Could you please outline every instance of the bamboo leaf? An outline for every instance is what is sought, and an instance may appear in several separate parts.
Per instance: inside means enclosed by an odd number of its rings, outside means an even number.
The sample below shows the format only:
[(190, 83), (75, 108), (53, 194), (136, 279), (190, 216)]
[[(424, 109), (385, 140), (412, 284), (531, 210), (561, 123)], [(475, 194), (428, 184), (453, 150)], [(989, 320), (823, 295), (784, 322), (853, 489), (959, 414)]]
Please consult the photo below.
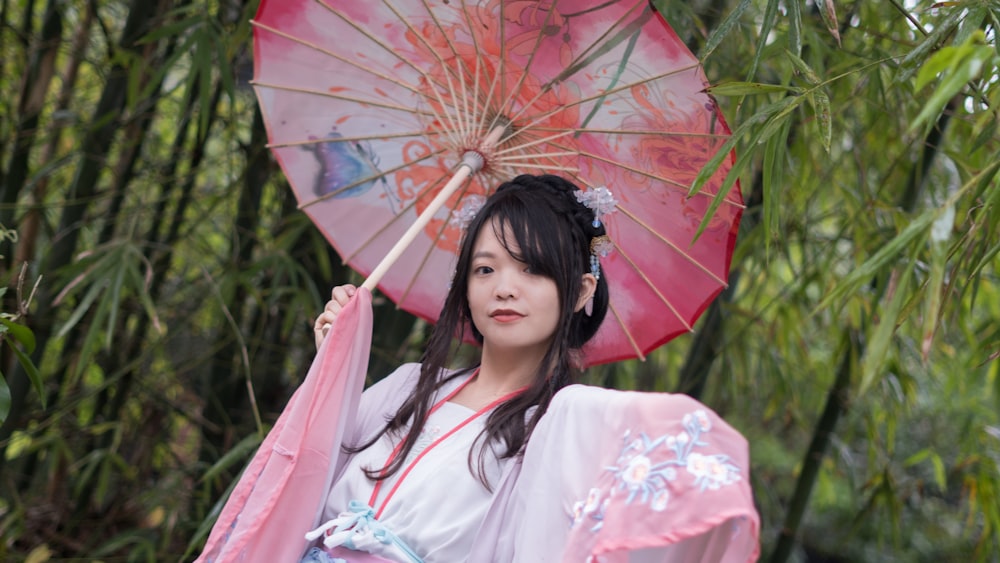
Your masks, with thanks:
[(789, 24), (788, 35), (788, 50), (797, 57), (801, 57), (802, 49), (802, 26), (801, 7), (800, 0), (791, 0), (787, 3)]
[(109, 313), (107, 318), (106, 340), (105, 344), (106, 348), (110, 348), (115, 331), (115, 322), (117, 318), (121, 299), (121, 292), (126, 272), (129, 267), (129, 263), (123, 260), (117, 264), (114, 278), (111, 283), (110, 291), (105, 293), (105, 299), (109, 301)]
[(871, 387), (884, 369), (883, 363), (899, 323), (901, 310), (908, 296), (909, 283), (913, 270), (913, 266), (909, 265), (903, 268), (902, 275), (898, 270), (893, 272), (889, 282), (890, 288), (886, 295), (888, 303), (881, 311), (879, 320), (870, 339), (861, 367), (861, 382), (857, 393), (863, 396)]
[(203, 474), (201, 478), (202, 481), (211, 481), (238, 463), (243, 463), (261, 444), (263, 437), (258, 433), (252, 433), (235, 445)]
[(706, 92), (718, 96), (725, 96), (730, 97), (765, 94), (779, 92), (785, 93), (790, 92), (800, 93), (803, 89), (801, 88), (773, 84), (733, 81), (706, 88)]
[(832, 133), (832, 123), (829, 97), (823, 91), (818, 90), (811, 92), (809, 98), (814, 110), (820, 132), (820, 137), (826, 152), (829, 153), (831, 149)]
[(941, 492), (947, 492), (947, 480), (945, 467), (940, 455), (934, 453), (930, 457), (934, 470), (935, 481)]
[(771, 136), (765, 145), (764, 158), (762, 166), (763, 211), (763, 220), (766, 232), (765, 241), (765, 252), (769, 255), (770, 241), (779, 234), (781, 221), (780, 213), (781, 189), (784, 172), (785, 156), (787, 148), (787, 141), (791, 128), (791, 120), (784, 120), (783, 126), (776, 135)]
[(46, 408), (46, 395), (44, 392), (44, 388), (41, 375), (37, 367), (29, 356), (17, 346), (5, 339), (5, 341), (15, 355), (18, 361), (24, 370), (38, 395), (41, 401), (42, 409)]
[(993, 57), (992, 49), (985, 45), (972, 46), (967, 45), (960, 48), (941, 52), (949, 55), (949, 64), (940, 84), (925, 104), (923, 108), (911, 125), (910, 130), (912, 131), (929, 122), (933, 121), (951, 99), (962, 90), (966, 88), (969, 81), (979, 76), (983, 69), (983, 65)]
[(954, 222), (955, 215), (954, 206), (948, 206), (945, 212), (932, 224), (930, 242), (930, 250), (931, 254), (929, 278), (927, 285), (924, 312), (921, 346), (921, 351), (924, 362), (928, 360), (942, 304), (942, 292), (947, 255), (946, 243), (950, 237)]
[(841, 44), (841, 38), (839, 32), (839, 24), (835, 7), (834, 0), (818, 0), (818, 6), (821, 17), (829, 32), (835, 39), (839, 47)]
[(6, 420), (9, 414), (12, 403), (10, 390), (4, 375), (0, 370), (0, 424), (3, 424)]
[(915, 71), (916, 62), (924, 57), (933, 50), (937, 49), (944, 40), (952, 35), (961, 18), (961, 10), (951, 10), (945, 19), (937, 22), (932, 32), (900, 62), (903, 68), (915, 65), (909, 70), (905, 70), (897, 75), (896, 81), (908, 81), (912, 76)]
[(80, 321), (100, 295), (101, 292), (107, 284), (106, 280), (97, 280), (91, 287), (77, 306), (73, 313), (56, 335), (59, 339), (63, 337)]
[(751, 4), (751, 0), (740, 0), (739, 4), (733, 9), (712, 33), (707, 40), (702, 53), (699, 58), (703, 61), (707, 59), (716, 48), (738, 22), (740, 18)]
[(761, 28), (758, 36), (757, 47), (746, 75), (750, 79), (756, 75), (762, 54), (768, 42), (768, 39), (773, 28), (779, 6), (780, 0), (768, 0), (761, 24)]
[(786, 51), (786, 54), (791, 61), (798, 72), (805, 78), (806, 82), (812, 86), (816, 86), (822, 82), (818, 74), (803, 60), (798, 56), (790, 52)]
[(710, 178), (715, 175), (724, 160), (729, 158), (734, 147), (744, 135), (750, 133), (753, 140), (748, 145), (753, 146), (755, 141), (760, 139), (764, 129), (761, 124), (767, 125), (777, 116), (784, 117), (801, 102), (800, 96), (787, 96), (780, 100), (766, 106), (760, 110), (749, 119), (740, 124), (721, 147), (717, 151), (713, 157), (706, 162), (692, 184), (689, 195), (697, 193)]
[(0, 316), (0, 322), (6, 329), (6, 333), (12, 337), (23, 346), (28, 354), (33, 354), (36, 346), (35, 337), (32, 330), (26, 326), (9, 319)]
[(839, 284), (833, 288), (814, 310), (813, 313), (828, 307), (849, 293), (855, 292), (861, 285), (866, 283), (889, 263), (897, 259), (902, 251), (909, 246), (919, 237), (925, 234), (937, 216), (939, 210), (935, 209), (924, 213), (913, 220), (900, 234), (883, 246), (868, 259), (841, 280)]

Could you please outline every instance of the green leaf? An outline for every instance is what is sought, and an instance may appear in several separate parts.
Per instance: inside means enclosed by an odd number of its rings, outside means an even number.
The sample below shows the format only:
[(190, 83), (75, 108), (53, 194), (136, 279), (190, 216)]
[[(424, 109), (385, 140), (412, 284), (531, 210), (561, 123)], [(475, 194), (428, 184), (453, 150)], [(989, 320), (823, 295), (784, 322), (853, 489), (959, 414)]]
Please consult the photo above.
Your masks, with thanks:
[(752, 78), (756, 75), (762, 54), (767, 46), (767, 40), (773, 28), (778, 10), (779, 4), (781, 0), (768, 0), (761, 25), (761, 28), (758, 34), (757, 48), (748, 70), (746, 73), (748, 80)]
[(868, 391), (875, 382), (877, 377), (884, 371), (883, 362), (888, 353), (890, 344), (898, 326), (903, 306), (909, 295), (909, 283), (913, 270), (913, 265), (906, 265), (901, 275), (897, 271), (893, 273), (890, 279), (890, 291), (888, 295), (889, 303), (881, 309), (878, 323), (874, 328), (861, 367), (861, 382), (857, 393), (862, 396)]
[(97, 281), (93, 283), (70, 317), (58, 332), (56, 338), (63, 338), (84, 316), (98, 297), (105, 286), (106, 282)]
[(688, 195), (696, 194), (701, 188), (717, 171), (725, 159), (729, 158), (732, 150), (743, 136), (749, 133), (752, 139), (749, 145), (753, 146), (755, 142), (760, 139), (764, 129), (761, 124), (767, 125), (777, 116), (782, 116), (788, 113), (802, 101), (800, 96), (787, 96), (778, 101), (770, 104), (760, 110), (749, 119), (740, 124), (727, 140), (706, 163), (693, 182)]
[(765, 241), (765, 251), (769, 256), (770, 244), (771, 240), (779, 235), (781, 220), (780, 214), (781, 190), (784, 173), (785, 156), (787, 152), (787, 142), (791, 127), (791, 120), (785, 120), (779, 132), (768, 139), (765, 148), (762, 166), (763, 210), (763, 220), (766, 232)]
[(931, 457), (932, 465), (933, 463), (935, 480), (941, 492), (946, 492), (947, 488), (947, 480), (945, 467), (940, 455), (934, 453)]
[(839, 25), (834, 2), (833, 0), (816, 0), (817, 7), (823, 21), (831, 35), (835, 38), (838, 46), (841, 44), (841, 38), (839, 32)]
[(805, 78), (806, 82), (812, 86), (816, 86), (822, 82), (818, 74), (803, 60), (798, 56), (790, 52), (786, 51), (786, 54), (791, 61), (798, 72)]
[(706, 43), (699, 58), (702, 61), (706, 60), (737, 23), (742, 15), (752, 3), (751, 0), (741, 0), (739, 4), (734, 8), (711, 34)]
[(802, 22), (800, 1), (796, 0), (785, 3), (788, 9), (789, 30), (788, 28), (788, 50), (796, 56), (800, 58), (802, 51)]
[(810, 93), (809, 100), (814, 110), (816, 116), (822, 142), (826, 152), (830, 154), (832, 137), (832, 123), (829, 97), (823, 91), (817, 90)]
[(30, 357), (17, 346), (12, 343), (8, 340), (5, 340), (14, 353), (40, 398), (41, 402), (42, 408), (46, 408), (46, 396), (44, 392), (44, 388), (39, 371)]
[(802, 88), (771, 84), (735, 81), (720, 84), (706, 88), (706, 92), (718, 96), (726, 96), (728, 97), (765, 94), (779, 92), (793, 92), (798, 93), (802, 91)]
[(984, 45), (967, 45), (946, 52), (950, 55), (948, 68), (944, 71), (944, 75), (940, 84), (925, 104), (923, 108), (911, 125), (910, 130), (914, 130), (934, 119), (956, 94), (967, 87), (968, 82), (981, 74), (984, 64), (993, 57), (992, 47)]
[(925, 235), (930, 226), (937, 217), (939, 210), (935, 209), (926, 212), (911, 221), (909, 225), (896, 237), (883, 246), (864, 262), (841, 280), (814, 309), (813, 313), (828, 307), (849, 293), (855, 292), (861, 285), (866, 283), (887, 265), (898, 258), (900, 253), (920, 236)]
[(2, 371), (0, 371), (0, 424), (3, 424), (7, 418), (11, 409), (12, 401), (10, 390)]
[[(932, 32), (925, 37), (923, 41), (902, 60), (900, 66), (905, 67), (912, 65), (940, 46), (944, 40), (952, 35), (961, 18), (961, 14), (962, 10), (951, 10), (944, 20), (935, 22), (935, 26)], [(897, 74), (896, 81), (906, 81), (911, 78), (914, 70), (908, 70)]]
[(26, 326), (6, 318), (0, 316), (0, 322), (7, 330), (7, 334), (11, 335), (19, 343), (23, 346), (28, 354), (34, 353), (36, 342), (33, 332)]
[(200, 480), (204, 482), (213, 480), (222, 473), (238, 463), (244, 463), (261, 443), (263, 438), (260, 433), (254, 433), (247, 436), (234, 446), (204, 473)]

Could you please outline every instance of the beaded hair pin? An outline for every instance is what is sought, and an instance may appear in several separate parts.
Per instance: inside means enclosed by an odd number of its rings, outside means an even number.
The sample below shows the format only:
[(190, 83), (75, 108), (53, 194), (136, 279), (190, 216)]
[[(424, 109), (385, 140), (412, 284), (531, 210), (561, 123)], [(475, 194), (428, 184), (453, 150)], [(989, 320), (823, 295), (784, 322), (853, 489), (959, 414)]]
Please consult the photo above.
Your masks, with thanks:
[[(617, 201), (610, 190), (604, 186), (589, 189), (585, 190), (578, 190), (574, 194), (578, 201), (593, 211), (595, 217), (592, 224), (594, 228), (599, 228), (602, 223), (602, 218), (616, 210)], [(614, 248), (614, 244), (606, 234), (592, 238), (590, 246), (590, 257), (591, 273), (600, 280), (600, 259), (608, 256)]]

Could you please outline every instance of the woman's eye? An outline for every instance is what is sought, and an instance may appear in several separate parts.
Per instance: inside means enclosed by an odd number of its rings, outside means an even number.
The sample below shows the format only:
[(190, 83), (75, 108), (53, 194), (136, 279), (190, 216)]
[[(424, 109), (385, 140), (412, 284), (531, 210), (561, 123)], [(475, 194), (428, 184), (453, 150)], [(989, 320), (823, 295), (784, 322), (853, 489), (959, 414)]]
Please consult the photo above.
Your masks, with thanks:
[(476, 274), (487, 274), (492, 272), (493, 271), (491, 267), (487, 266), (479, 266), (474, 268), (473, 273)]

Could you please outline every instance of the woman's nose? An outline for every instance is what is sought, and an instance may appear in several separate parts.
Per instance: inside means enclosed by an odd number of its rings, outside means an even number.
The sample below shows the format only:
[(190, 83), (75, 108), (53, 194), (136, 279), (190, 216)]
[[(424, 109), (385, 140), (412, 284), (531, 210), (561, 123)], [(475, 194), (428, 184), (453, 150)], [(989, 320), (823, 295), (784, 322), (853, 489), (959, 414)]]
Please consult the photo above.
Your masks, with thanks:
[(516, 297), (517, 293), (515, 280), (511, 279), (511, 274), (503, 273), (495, 278), (497, 283), (494, 289), (496, 297), (500, 299), (507, 299)]

